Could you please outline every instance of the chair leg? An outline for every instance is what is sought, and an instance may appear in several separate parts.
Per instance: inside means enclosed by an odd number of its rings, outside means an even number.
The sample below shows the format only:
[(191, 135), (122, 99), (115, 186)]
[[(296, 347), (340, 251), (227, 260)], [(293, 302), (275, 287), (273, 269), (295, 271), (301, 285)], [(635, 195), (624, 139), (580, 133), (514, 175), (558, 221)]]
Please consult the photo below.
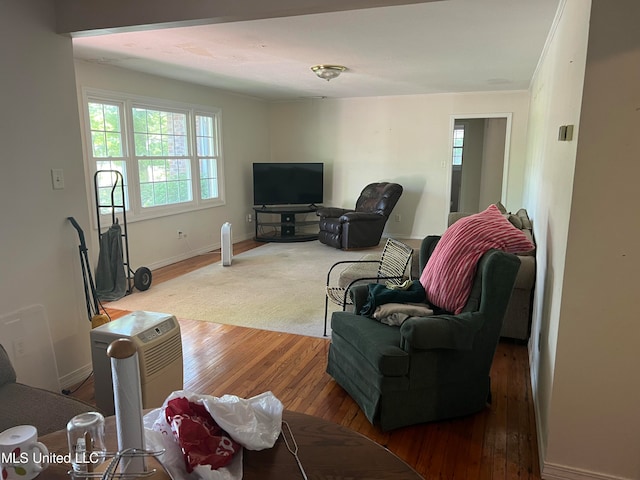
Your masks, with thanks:
[(329, 296), (325, 295), (325, 302), (324, 321), (324, 332), (323, 334), (326, 338), (327, 334), (327, 327), (328, 307), (328, 297)]

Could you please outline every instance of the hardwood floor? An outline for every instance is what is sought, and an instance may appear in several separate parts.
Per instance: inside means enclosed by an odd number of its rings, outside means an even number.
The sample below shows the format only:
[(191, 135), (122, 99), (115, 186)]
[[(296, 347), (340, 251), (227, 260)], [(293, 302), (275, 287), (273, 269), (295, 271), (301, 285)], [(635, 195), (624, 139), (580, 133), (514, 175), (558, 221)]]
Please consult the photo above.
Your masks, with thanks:
[[(184, 389), (212, 395), (234, 394), (243, 397), (248, 397), (270, 390), (281, 400), (287, 409), (309, 414), (344, 425), (374, 440), (396, 454), (427, 479), (485, 480), (494, 479), (540, 479), (535, 423), (526, 346), (505, 342), (499, 344), (492, 367), (493, 404), (484, 411), (465, 418), (408, 427), (385, 433), (370, 424), (352, 399), (324, 372), (329, 343), (327, 339), (303, 336), (188, 320), (180, 320), (184, 352)], [(194, 258), (153, 272), (155, 283), (219, 260), (219, 252)], [(87, 401), (93, 401), (93, 384), (91, 379), (73, 394)], [(261, 244), (256, 242), (248, 241), (234, 245), (235, 254)], [(115, 319), (129, 312), (110, 309), (109, 315)]]

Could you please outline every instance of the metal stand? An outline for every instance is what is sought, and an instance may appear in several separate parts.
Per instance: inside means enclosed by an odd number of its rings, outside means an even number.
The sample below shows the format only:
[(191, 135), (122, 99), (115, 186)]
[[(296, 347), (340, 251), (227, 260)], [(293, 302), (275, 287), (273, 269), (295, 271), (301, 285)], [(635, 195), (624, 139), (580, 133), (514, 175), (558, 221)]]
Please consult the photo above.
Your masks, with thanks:
[[(116, 479), (150, 478), (159, 473), (157, 469), (152, 469), (141, 472), (125, 473), (118, 472), (119, 465), (128, 458), (141, 457), (158, 457), (163, 454), (166, 450), (154, 451), (135, 449), (128, 449), (126, 450), (104, 454), (106, 464), (107, 459), (111, 459), (108, 463), (107, 467), (103, 472), (95, 471), (79, 472), (72, 470), (68, 472), (72, 479), (84, 479), (84, 478), (105, 480)], [(164, 475), (163, 478), (169, 478), (168, 475)]]

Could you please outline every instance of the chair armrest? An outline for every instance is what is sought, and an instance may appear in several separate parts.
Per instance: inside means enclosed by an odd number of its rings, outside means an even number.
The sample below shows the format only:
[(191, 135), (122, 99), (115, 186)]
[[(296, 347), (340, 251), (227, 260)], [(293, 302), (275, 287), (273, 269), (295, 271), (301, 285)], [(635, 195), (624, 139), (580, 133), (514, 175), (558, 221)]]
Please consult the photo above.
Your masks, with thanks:
[(339, 219), (341, 223), (352, 222), (378, 222), (384, 217), (380, 214), (376, 213), (369, 213), (365, 212), (349, 211), (351, 212), (344, 213)]
[(316, 215), (322, 218), (338, 218), (347, 213), (353, 211), (353, 210), (341, 208), (333, 207), (323, 207), (325, 208), (320, 208), (316, 210)]
[(359, 312), (362, 308), (367, 302), (368, 296), (368, 285), (364, 284), (359, 285), (355, 285), (349, 289), (349, 293), (352, 299), (355, 313)]
[(438, 242), (441, 237), (432, 235), (424, 238), (421, 244), (419, 251), (419, 269), (421, 273), (424, 269)]
[(411, 317), (405, 320), (400, 328), (401, 338), (401, 348), (406, 351), (418, 349), (443, 349), (470, 350), (473, 345), (475, 335), (482, 326), (485, 316), (479, 312), (466, 312), (458, 315), (450, 315), (446, 314), (424, 317)]
[[(359, 259), (361, 260), (347, 260), (339, 261), (333, 264), (330, 268), (327, 274), (326, 281), (326, 287), (329, 287), (331, 284), (331, 275), (335, 268), (341, 265), (352, 264), (372, 263), (379, 264), (380, 260), (366, 260)], [(364, 278), (359, 278), (353, 281), (347, 286), (347, 291), (355, 281), (368, 279), (363, 277)], [(375, 276), (373, 279), (376, 280)]]

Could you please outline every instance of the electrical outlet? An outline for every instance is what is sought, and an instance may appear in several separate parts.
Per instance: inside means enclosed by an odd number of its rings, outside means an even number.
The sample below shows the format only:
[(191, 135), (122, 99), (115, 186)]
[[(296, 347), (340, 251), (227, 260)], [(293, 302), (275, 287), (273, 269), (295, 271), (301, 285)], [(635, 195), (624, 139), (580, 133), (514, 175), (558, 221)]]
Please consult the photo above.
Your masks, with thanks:
[(180, 239), (184, 238), (186, 236), (184, 232), (182, 230), (178, 230), (177, 233), (177, 238)]
[(400, 214), (395, 214), (395, 222), (401, 222), (402, 219)]
[(246, 221), (247, 223), (251, 223), (253, 219), (252, 218), (252, 214), (247, 214), (246, 217)]
[(64, 173), (63, 169), (52, 169), (51, 172), (52, 181), (52, 185), (54, 190), (59, 190), (64, 189)]

